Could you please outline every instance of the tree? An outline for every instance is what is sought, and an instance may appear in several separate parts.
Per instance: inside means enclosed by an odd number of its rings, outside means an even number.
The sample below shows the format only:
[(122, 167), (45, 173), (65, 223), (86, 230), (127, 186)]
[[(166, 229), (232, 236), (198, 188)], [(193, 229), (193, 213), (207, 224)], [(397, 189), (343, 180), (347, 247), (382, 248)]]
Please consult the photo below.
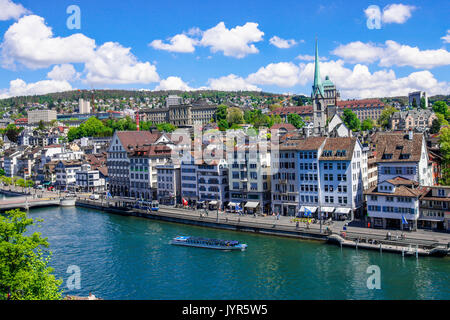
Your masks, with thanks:
[(38, 126), (38, 130), (42, 132), (46, 130), (46, 128), (45, 124), (43, 120), (40, 120)]
[(422, 97), (420, 101), (420, 106), (422, 109), (426, 109), (427, 108), (426, 104), (425, 97)]
[(361, 130), (366, 131), (368, 131), (372, 129), (374, 124), (372, 119), (370, 118), (368, 118), (364, 120), (361, 125)]
[(438, 133), (440, 129), (441, 125), (439, 119), (437, 119), (437, 118), (433, 120), (432, 123), (430, 130), (430, 133), (433, 134)]
[(229, 125), (227, 120), (227, 116), (228, 112), (227, 111), (228, 107), (225, 105), (219, 105), (216, 112), (216, 121), (218, 125), (220, 130), (223, 131), (229, 128)]
[(413, 99), (412, 102), (412, 108), (415, 109), (418, 107), (417, 104), (416, 99)]
[(386, 106), (388, 107), (385, 107), (377, 121), (379, 125), (380, 125), (384, 128), (388, 128), (390, 125), (390, 119), (393, 113), (397, 112), (399, 111), (395, 108), (391, 106)]
[(343, 120), (347, 127), (353, 131), (359, 131), (361, 128), (361, 123), (356, 114), (349, 109), (345, 109), (343, 113)]
[(450, 116), (450, 114), (446, 102), (442, 101), (436, 101), (433, 105), (433, 110), (435, 113), (439, 113), (443, 115), (447, 120)]
[(442, 178), (440, 182), (441, 184), (446, 185), (450, 185), (450, 128), (448, 127), (443, 127), (440, 131), (439, 140), (441, 151), (442, 154), (444, 159), (442, 165)]
[(63, 280), (57, 280), (52, 273), (53, 269), (48, 266), (49, 260), (51, 253), (42, 251), (49, 246), (47, 239), (42, 238), (40, 233), (36, 232), (30, 235), (25, 235), (28, 227), (34, 224), (33, 219), (26, 217), (26, 213), (16, 209), (7, 212), (0, 216), (0, 299), (7, 299), (8, 295), (14, 300), (60, 300), (62, 292), (59, 287), (61, 286)]
[(281, 105), (279, 104), (271, 104), (269, 107), (270, 110), (273, 111), (279, 108), (281, 108)]
[(302, 128), (305, 124), (302, 118), (298, 114), (294, 113), (290, 114), (289, 114), (287, 118), (288, 122), (289, 123), (296, 127), (298, 129)]
[(177, 127), (169, 123), (161, 123), (156, 125), (158, 130), (158, 131), (163, 132), (170, 133), (176, 130), (177, 128)]
[(244, 120), (243, 117), (243, 113), (241, 109), (236, 107), (231, 107), (233, 108), (229, 108), (227, 114), (227, 121), (229, 125), (238, 124), (242, 124)]
[(304, 105), (303, 100), (300, 96), (297, 101), (297, 106), (303, 106)]

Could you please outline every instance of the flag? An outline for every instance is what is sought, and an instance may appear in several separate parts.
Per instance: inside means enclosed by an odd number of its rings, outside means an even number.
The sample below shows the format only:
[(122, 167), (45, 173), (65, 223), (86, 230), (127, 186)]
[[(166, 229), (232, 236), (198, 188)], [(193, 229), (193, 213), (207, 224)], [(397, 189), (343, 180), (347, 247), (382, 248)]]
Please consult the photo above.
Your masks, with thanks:
[(402, 216), (402, 223), (403, 225), (408, 224), (407, 220), (405, 219), (403, 215)]
[(313, 214), (312, 213), (308, 208), (305, 208), (305, 216), (309, 217)]
[(186, 201), (183, 197), (182, 199), (182, 203), (185, 207), (186, 206), (188, 205), (188, 201)]
[(238, 203), (235, 208), (237, 212), (238, 210), (238, 212), (242, 211), (242, 209)]

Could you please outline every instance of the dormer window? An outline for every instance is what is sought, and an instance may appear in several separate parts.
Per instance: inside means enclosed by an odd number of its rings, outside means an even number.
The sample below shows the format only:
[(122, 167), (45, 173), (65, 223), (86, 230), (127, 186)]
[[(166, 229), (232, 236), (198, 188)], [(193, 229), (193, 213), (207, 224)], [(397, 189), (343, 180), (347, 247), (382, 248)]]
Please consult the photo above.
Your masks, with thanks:
[(392, 159), (392, 154), (383, 154), (382, 159)]
[(409, 159), (410, 158), (410, 154), (401, 154), (399, 158), (400, 159)]

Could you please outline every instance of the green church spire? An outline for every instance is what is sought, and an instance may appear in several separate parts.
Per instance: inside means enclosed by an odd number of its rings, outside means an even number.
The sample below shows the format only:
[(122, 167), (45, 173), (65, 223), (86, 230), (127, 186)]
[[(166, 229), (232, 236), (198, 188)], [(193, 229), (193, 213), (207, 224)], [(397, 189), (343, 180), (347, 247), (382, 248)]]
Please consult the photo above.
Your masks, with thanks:
[(323, 96), (324, 94), (324, 92), (322, 83), (320, 75), (319, 56), (318, 53), (318, 42), (316, 37), (315, 59), (315, 67), (314, 80), (313, 91), (313, 95), (314, 97), (317, 93), (318, 90)]

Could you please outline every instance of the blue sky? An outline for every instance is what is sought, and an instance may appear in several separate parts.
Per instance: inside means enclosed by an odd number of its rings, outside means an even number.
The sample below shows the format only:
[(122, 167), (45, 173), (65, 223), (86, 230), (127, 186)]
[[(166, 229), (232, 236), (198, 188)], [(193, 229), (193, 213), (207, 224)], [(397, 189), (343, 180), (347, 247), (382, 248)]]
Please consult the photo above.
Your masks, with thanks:
[[(328, 75), (341, 92), (343, 98), (364, 98), (382, 96), (406, 95), (410, 90), (424, 90), (431, 94), (450, 94), (450, 27), (448, 21), (449, 1), (406, 1), (402, 2), (374, 1), (214, 1), (207, 0), (187, 1), (107, 1), (103, 0), (87, 1), (0, 0), (0, 97), (84, 88), (177, 89), (193, 90), (200, 88), (227, 90), (251, 89), (282, 93), (311, 93), (315, 36), (319, 40), (322, 76)], [(65, 12), (70, 5), (78, 5), (81, 13), (81, 29), (68, 29), (66, 22), (70, 15)], [(379, 16), (379, 27), (370, 29), (367, 24), (368, 18)]]

